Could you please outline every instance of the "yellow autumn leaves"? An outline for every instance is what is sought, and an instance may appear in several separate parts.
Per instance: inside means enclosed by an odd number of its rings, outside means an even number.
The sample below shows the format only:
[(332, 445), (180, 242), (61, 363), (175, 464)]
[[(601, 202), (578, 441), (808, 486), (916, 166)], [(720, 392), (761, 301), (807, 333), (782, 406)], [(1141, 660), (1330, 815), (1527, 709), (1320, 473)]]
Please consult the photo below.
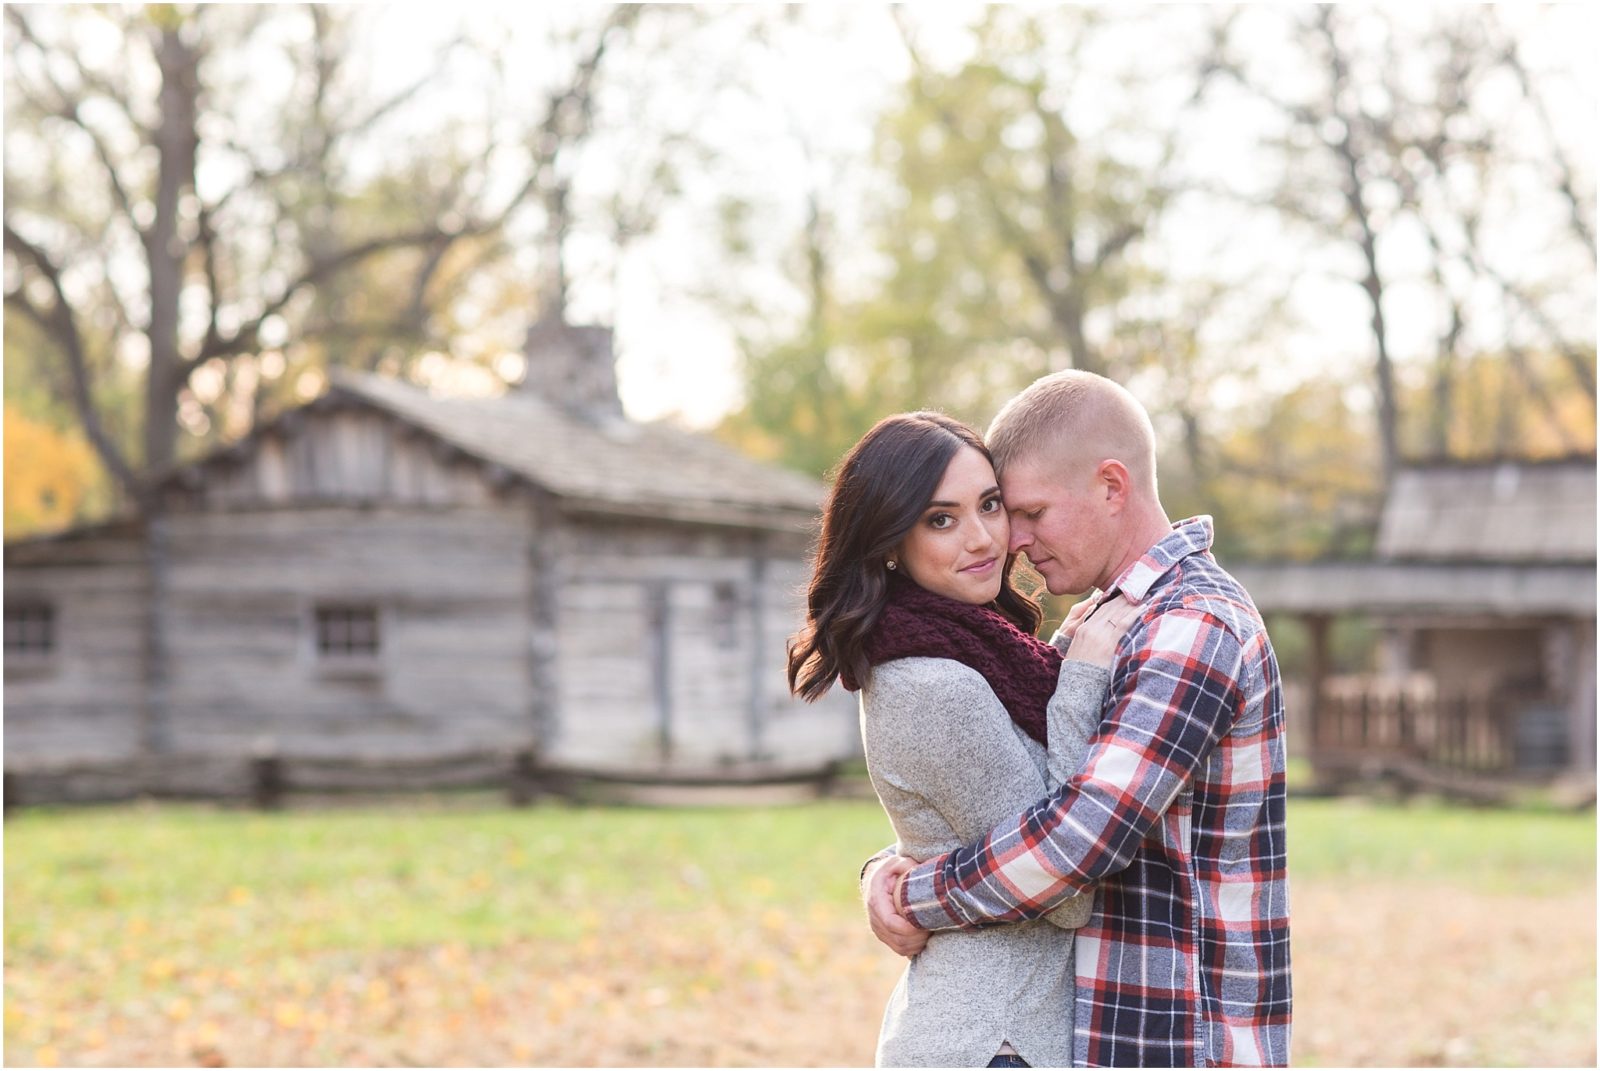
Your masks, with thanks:
[(4, 406), (4, 533), (8, 539), (36, 532), (65, 528), (80, 517), (86, 500), (96, 495), (105, 495), (104, 476), (88, 442), (79, 433), (63, 433), (50, 424), (28, 416), (9, 403)]

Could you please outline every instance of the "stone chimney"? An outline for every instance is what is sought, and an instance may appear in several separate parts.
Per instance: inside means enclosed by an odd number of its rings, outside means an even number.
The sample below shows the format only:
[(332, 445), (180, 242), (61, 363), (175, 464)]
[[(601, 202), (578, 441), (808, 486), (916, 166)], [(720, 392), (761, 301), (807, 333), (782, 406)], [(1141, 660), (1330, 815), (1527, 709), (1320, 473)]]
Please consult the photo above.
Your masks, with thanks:
[(568, 324), (559, 316), (545, 316), (529, 329), (525, 343), (526, 373), (519, 389), (532, 393), (593, 423), (601, 423), (624, 418), (617, 388), (612, 327)]

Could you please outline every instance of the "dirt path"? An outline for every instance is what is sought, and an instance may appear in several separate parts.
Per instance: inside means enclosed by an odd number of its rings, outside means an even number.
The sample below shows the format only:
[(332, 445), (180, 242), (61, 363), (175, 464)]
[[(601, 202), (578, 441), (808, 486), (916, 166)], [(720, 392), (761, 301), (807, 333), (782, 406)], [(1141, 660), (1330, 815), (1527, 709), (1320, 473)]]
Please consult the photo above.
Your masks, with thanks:
[(1494, 1064), (1529, 1066), (1595, 1066), (1596, 901), (1594, 891), (1525, 899), (1464, 893), (1457, 890), (1364, 886), (1345, 895), (1325, 887), (1293, 890), (1296, 1022), (1294, 1049), (1296, 1064), (1451, 1066)]

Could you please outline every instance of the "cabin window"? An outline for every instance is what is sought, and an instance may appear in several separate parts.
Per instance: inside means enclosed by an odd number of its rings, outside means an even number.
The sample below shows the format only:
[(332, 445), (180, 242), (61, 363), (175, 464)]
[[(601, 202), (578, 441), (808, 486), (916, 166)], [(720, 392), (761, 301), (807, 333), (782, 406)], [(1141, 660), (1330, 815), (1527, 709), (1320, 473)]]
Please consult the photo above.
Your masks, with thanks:
[(377, 607), (370, 605), (320, 605), (315, 610), (316, 651), (319, 658), (330, 660), (374, 659), (378, 655), (380, 639)]
[(4, 654), (8, 657), (37, 658), (50, 655), (56, 648), (55, 610), (52, 605), (40, 602), (5, 604), (4, 611)]
[(737, 623), (738, 595), (736, 586), (730, 582), (718, 582), (713, 589), (712, 630), (715, 642), (719, 648), (730, 649), (737, 646)]

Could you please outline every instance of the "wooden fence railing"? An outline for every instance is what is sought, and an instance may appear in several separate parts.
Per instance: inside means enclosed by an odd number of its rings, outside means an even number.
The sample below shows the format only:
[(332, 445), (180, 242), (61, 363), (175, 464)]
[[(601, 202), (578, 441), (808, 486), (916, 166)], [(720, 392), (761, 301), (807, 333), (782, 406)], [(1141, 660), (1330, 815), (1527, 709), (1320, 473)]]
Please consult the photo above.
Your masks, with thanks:
[(1429, 680), (1412, 678), (1400, 681), (1354, 678), (1329, 682), (1320, 696), (1312, 731), (1315, 764), (1392, 759), (1465, 773), (1492, 774), (1511, 772), (1519, 766), (1518, 718), (1526, 702), (1515, 704), (1506, 697), (1487, 690), (1457, 691), (1442, 689)]

